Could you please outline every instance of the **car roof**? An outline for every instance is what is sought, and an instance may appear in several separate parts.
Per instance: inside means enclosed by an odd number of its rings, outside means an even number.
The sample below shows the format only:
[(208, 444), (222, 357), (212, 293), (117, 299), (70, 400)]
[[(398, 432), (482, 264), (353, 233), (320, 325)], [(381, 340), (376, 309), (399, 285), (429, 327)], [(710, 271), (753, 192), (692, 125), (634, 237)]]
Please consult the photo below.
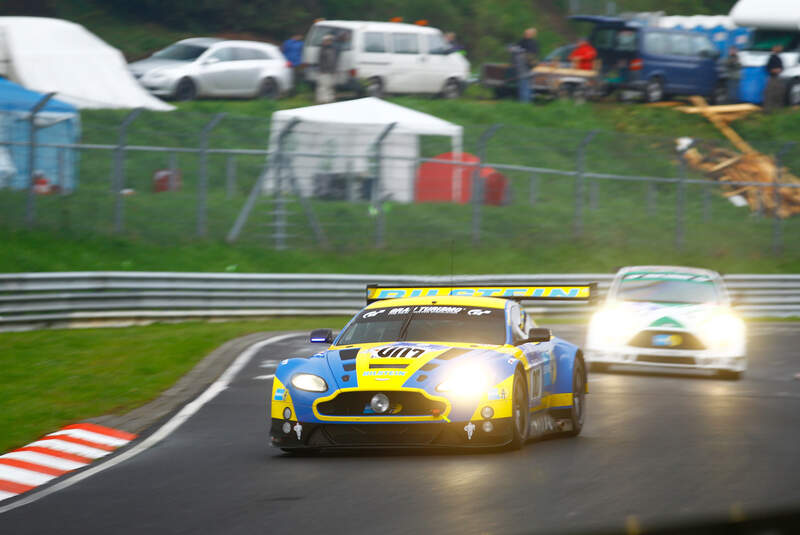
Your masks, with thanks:
[(223, 41), (222, 39), (210, 37), (196, 37), (192, 38), (189, 38), (178, 41), (178, 43), (182, 44), (186, 44), (202, 46), (211, 46), (219, 42)]
[(388, 299), (375, 301), (367, 306), (368, 309), (399, 306), (423, 306), (427, 305), (446, 306), (474, 306), (486, 308), (504, 309), (509, 300), (505, 299), (488, 297), (438, 296), (434, 297), (419, 297)]
[(696, 275), (704, 275), (713, 278), (720, 277), (719, 273), (709, 269), (684, 266), (656, 265), (642, 265), (638, 266), (629, 266), (621, 268), (617, 273), (618, 277), (631, 272), (652, 272), (657, 273), (661, 272), (682, 273)]
[(431, 27), (405, 23), (391, 22), (357, 21), (337, 20), (323, 20), (314, 24), (314, 26), (333, 26), (353, 30), (359, 29), (377, 31), (417, 31), (421, 33), (440, 33), (440, 29)]

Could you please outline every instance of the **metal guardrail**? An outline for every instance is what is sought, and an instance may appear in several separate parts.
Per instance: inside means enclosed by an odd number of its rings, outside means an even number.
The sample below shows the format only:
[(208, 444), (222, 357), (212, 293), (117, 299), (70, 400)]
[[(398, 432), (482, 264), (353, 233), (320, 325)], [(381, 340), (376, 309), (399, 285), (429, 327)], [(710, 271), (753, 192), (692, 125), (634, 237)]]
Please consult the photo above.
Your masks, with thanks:
[[(0, 329), (8, 330), (117, 324), (171, 320), (230, 318), (277, 315), (350, 315), (364, 306), (365, 285), (369, 283), (410, 284), (437, 284), (486, 282), (507, 283), (558, 283), (597, 282), (599, 299), (603, 298), (613, 278), (612, 274), (567, 274), (444, 276), (305, 274), (249, 274), (150, 272), (54, 272), (38, 273), (0, 274)], [(741, 314), (747, 317), (781, 317), (800, 316), (800, 275), (727, 275), (725, 280)], [(597, 304), (561, 302), (546, 302), (526, 307), (529, 312), (541, 316), (587, 316)]]

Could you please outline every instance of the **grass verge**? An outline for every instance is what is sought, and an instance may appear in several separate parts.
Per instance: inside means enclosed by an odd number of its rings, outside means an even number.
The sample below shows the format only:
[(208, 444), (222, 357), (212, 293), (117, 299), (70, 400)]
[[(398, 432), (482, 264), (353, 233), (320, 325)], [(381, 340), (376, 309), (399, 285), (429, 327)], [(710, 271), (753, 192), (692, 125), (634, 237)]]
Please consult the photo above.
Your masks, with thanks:
[(302, 330), (320, 327), (340, 328), (349, 319), (342, 317), (303, 317), (299, 318), (275, 318), (244, 322), (162, 324), (136, 327), (70, 330), (51, 330), (0, 334), (0, 408), (0, 453), (21, 446), (66, 424), (105, 414), (125, 412), (152, 400), (174, 383), (204, 357), (227, 340), (259, 331)]

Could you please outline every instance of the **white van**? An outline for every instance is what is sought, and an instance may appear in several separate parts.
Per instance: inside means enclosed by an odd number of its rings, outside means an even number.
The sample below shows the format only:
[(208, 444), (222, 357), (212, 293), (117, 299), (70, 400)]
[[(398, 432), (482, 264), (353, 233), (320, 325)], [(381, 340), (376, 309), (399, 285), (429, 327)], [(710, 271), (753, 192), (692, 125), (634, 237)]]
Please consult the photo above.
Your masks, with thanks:
[(304, 44), (302, 62), (306, 65), (305, 78), (313, 83), (316, 79), (316, 68), (320, 45), (324, 36), (332, 34), (339, 49), (337, 86), (362, 92), (372, 96), (380, 96), (385, 93), (416, 93), (439, 94), (447, 98), (454, 98), (460, 95), (467, 81), (470, 65), (462, 53), (450, 51), (441, 31), (432, 27), (399, 23), (331, 20), (316, 22), (308, 32)]

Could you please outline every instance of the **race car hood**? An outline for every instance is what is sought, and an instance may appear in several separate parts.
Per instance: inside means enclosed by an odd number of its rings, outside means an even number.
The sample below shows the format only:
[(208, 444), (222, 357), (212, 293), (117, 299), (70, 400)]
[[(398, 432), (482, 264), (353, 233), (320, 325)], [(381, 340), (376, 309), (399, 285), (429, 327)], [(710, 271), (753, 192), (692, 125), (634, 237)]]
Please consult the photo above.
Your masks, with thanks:
[(410, 342), (376, 343), (331, 347), (324, 354), (339, 388), (362, 388), (367, 390), (382, 389), (389, 390), (403, 388), (418, 371), (414, 386), (419, 388), (428, 376), (439, 376), (449, 368), (468, 362), (478, 362), (500, 356), (508, 359), (509, 353), (503, 350), (503, 346), (474, 344)]
[(657, 328), (671, 330), (691, 330), (697, 326), (709, 320), (714, 315), (725, 309), (719, 305), (709, 303), (703, 304), (682, 304), (647, 302), (622, 302), (617, 304), (620, 311), (626, 318), (630, 318), (630, 325), (638, 330), (649, 328)]

